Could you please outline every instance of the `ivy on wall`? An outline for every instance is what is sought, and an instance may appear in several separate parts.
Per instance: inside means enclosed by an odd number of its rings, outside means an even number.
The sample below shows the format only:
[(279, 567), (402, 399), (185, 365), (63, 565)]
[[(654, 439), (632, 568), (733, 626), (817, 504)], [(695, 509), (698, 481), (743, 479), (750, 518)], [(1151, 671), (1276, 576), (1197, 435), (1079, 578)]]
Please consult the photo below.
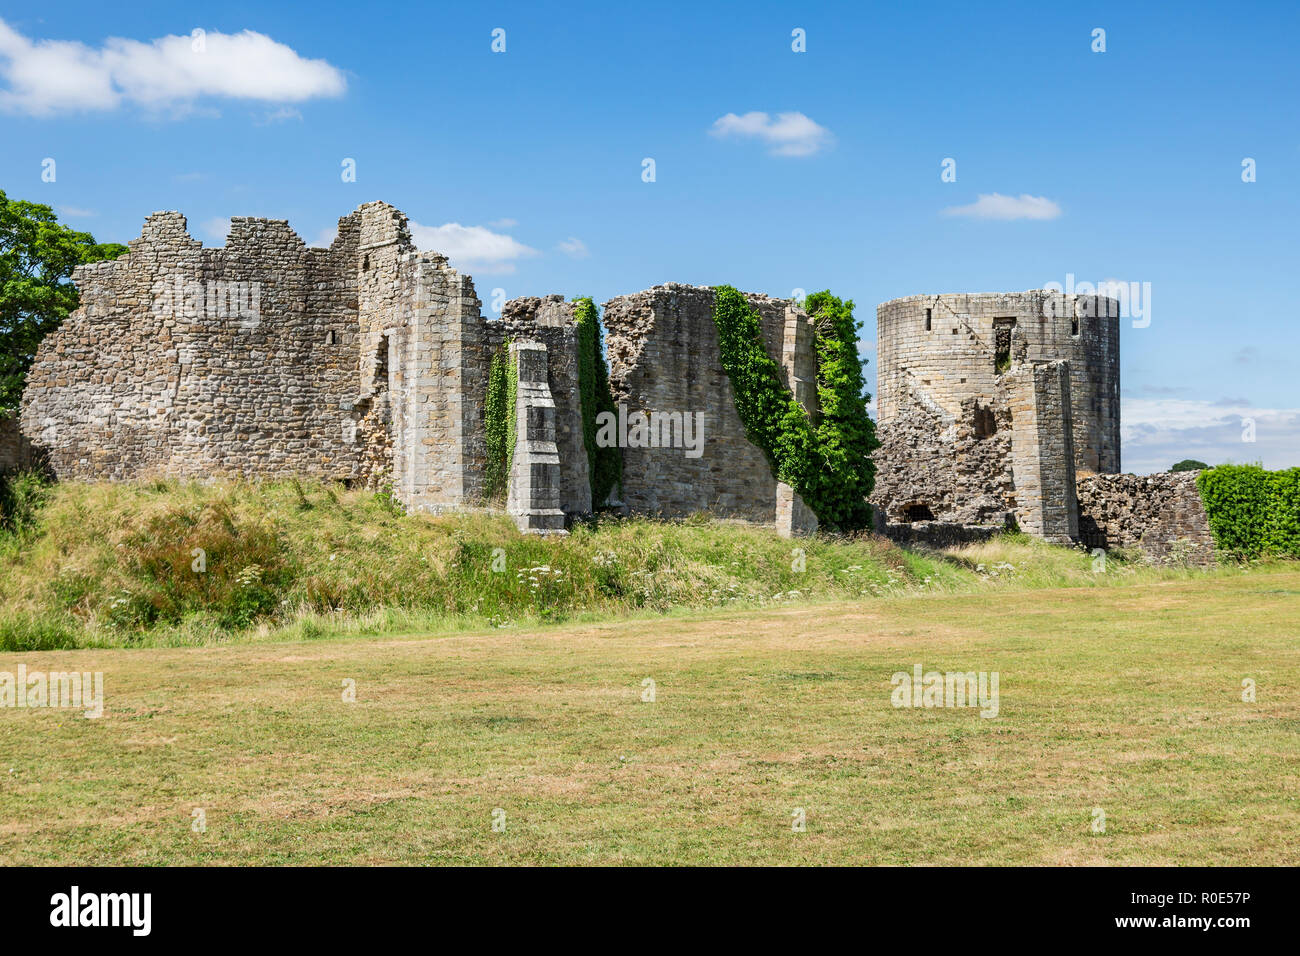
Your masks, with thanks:
[(491, 358), (484, 406), (486, 451), (487, 460), (485, 472), (484, 495), (488, 500), (499, 500), (505, 497), (516, 438), (516, 403), (518, 376), (516, 361), (511, 357), (508, 339)]
[(857, 349), (859, 323), (853, 317), (854, 302), (841, 300), (826, 290), (809, 296), (804, 307), (814, 319), (819, 410), (810, 416), (785, 385), (780, 367), (766, 351), (759, 318), (741, 292), (730, 286), (716, 287), (713, 318), (718, 331), (722, 363), (731, 383), (737, 410), (750, 440), (766, 454), (776, 478), (791, 485), (818, 517), (819, 524), (831, 530), (849, 530), (870, 526), (871, 510), (865, 499), (874, 486), (875, 468), (870, 455), (879, 445), (873, 423), (867, 415), (861, 362)]
[(845, 529), (868, 527), (871, 523), (871, 508), (865, 501), (874, 488), (876, 467), (871, 455), (880, 445), (874, 423), (868, 413), (862, 362), (858, 348), (860, 324), (854, 317), (854, 301), (842, 300), (825, 290), (808, 295), (803, 306), (814, 322), (816, 351), (818, 358), (817, 384), (820, 416), (816, 429), (820, 452), (828, 467), (826, 481), (836, 488), (828, 524)]
[(1241, 557), (1256, 557), (1267, 554), (1300, 557), (1300, 467), (1277, 471), (1267, 471), (1258, 465), (1222, 465), (1199, 472), (1197, 483), (1216, 544), (1222, 550)]
[(607, 365), (602, 351), (602, 337), (597, 308), (590, 296), (574, 299), (574, 320), (576, 325), (579, 360), (579, 383), (584, 441), (587, 455), (593, 509), (605, 504), (614, 488), (621, 488), (622, 472), (622, 451), (616, 447), (597, 448), (597, 416), (602, 412), (618, 413), (609, 386)]

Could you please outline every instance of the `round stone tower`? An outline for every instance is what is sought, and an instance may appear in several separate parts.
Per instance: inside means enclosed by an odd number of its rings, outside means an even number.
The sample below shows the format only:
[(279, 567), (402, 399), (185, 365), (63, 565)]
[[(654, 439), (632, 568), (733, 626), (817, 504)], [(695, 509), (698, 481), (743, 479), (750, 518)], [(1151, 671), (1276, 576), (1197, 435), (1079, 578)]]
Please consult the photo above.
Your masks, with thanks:
[(915, 404), (955, 420), (961, 417), (964, 400), (991, 407), (997, 398), (1002, 376), (1023, 364), (1037, 365), (1060, 360), (1068, 361), (1075, 474), (1117, 473), (1120, 468), (1119, 359), (1119, 308), (1117, 300), (1102, 296), (1066, 294), (1038, 290), (1019, 293), (944, 294), (911, 296), (882, 303), (878, 308), (878, 419), (883, 433)]

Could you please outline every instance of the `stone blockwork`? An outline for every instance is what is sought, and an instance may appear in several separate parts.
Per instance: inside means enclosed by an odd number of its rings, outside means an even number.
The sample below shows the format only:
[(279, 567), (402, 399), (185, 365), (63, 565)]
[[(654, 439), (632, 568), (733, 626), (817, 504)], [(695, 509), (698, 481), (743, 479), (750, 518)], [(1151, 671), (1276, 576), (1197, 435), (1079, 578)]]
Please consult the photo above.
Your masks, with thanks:
[(877, 456), (878, 478), (872, 500), (890, 523), (933, 521), (963, 526), (1017, 524), (1030, 533), (1061, 542), (1078, 537), (1075, 476), (1119, 469), (1118, 354), (1118, 306), (1113, 299), (1032, 291), (1027, 293), (913, 296), (884, 303), (878, 309), (878, 410), (882, 447)]
[(557, 408), (549, 384), (548, 347), (540, 341), (513, 341), (510, 346), (513, 364), (518, 370), (516, 409), (516, 442), (512, 457), (506, 508), (521, 530), (537, 532), (561, 532), (565, 530), (566, 515), (561, 506), (562, 464), (557, 442)]
[[(518, 362), (517, 437), (506, 505), (524, 529), (553, 532), (593, 508), (581, 408), (580, 358), (573, 304), (556, 295), (511, 300), (499, 321), (485, 319), (471, 279), (451, 268), (445, 256), (416, 250), (403, 213), (377, 201), (344, 216), (330, 249), (308, 248), (283, 220), (235, 218), (225, 247), (202, 248), (178, 212), (155, 213), (119, 260), (78, 267), (81, 306), (40, 344), (18, 422), (0, 417), (0, 469), (46, 460), (59, 478), (102, 479), (308, 476), (391, 490), (411, 510), (433, 511), (482, 505), (487, 460), (484, 408), (490, 362), (508, 340)], [(1118, 326), (1113, 300), (1029, 291), (1021, 294), (914, 296), (879, 306), (879, 474), (874, 496), (886, 530), (907, 526), (906, 541), (973, 540), (1011, 521), (1044, 538), (1140, 546), (1158, 557), (1191, 546), (1199, 556), (1213, 551), (1192, 480), (1107, 475), (1119, 465)], [(816, 519), (746, 436), (720, 356), (711, 288), (671, 284), (612, 299), (603, 307), (611, 386), (618, 404), (623, 503), (633, 513), (678, 517), (700, 512), (774, 525), (785, 535), (813, 531)], [(812, 320), (791, 301), (750, 294), (765, 346), (797, 400), (816, 414), (817, 361)], [(653, 419), (649, 440), (633, 441), (631, 422)], [(699, 421), (703, 436), (682, 426)]]
[(550, 295), (544, 298), (528, 297), (508, 301), (502, 308), (503, 335), (515, 342), (538, 342), (546, 347), (547, 385), (554, 404), (555, 441), (560, 459), (564, 464), (560, 472), (559, 507), (568, 515), (582, 515), (592, 511), (589, 463), (584, 437), (579, 376), (579, 355), (573, 303), (558, 295)]
[[(736, 410), (730, 381), (721, 364), (717, 332), (712, 316), (714, 293), (711, 288), (669, 283), (604, 303), (604, 316), (612, 392), (629, 413), (703, 413), (704, 442), (700, 457), (688, 457), (682, 447), (625, 447), (623, 457), (624, 500), (631, 511), (678, 518), (704, 509), (716, 515), (765, 523), (775, 523), (781, 498), (785, 532), (808, 530), (810, 513), (790, 490), (782, 496), (765, 453), (749, 441)], [(748, 301), (759, 317), (767, 353), (785, 370), (787, 382), (804, 406), (815, 410), (816, 395), (812, 329), (807, 315), (790, 301), (749, 294)]]
[(0, 475), (14, 471), (36, 468), (41, 466), (40, 457), (36, 449), (20, 429), (17, 414), (0, 409)]
[(1014, 364), (1069, 361), (1076, 472), (1080, 475), (1118, 472), (1120, 465), (1119, 401), (1119, 304), (1112, 298), (1033, 291), (1018, 293), (919, 295), (888, 301), (878, 306), (878, 416), (884, 430), (921, 395), (955, 417), (967, 397), (990, 403), (997, 395), (1000, 376)]
[[(191, 237), (180, 212), (155, 213), (121, 259), (78, 268), (81, 307), (41, 344), (24, 393), (19, 439), (0, 434), (0, 454), (47, 453), (54, 474), (65, 479), (197, 478), (305, 476), (391, 490), (409, 510), (436, 511), (482, 505), (487, 460), (484, 406), (490, 362), (508, 340), (522, 361), (516, 410), (519, 432), (506, 501), (525, 527), (547, 531), (593, 509), (582, 418), (579, 350), (573, 304), (556, 295), (507, 302), (500, 322), (485, 319), (471, 279), (451, 268), (445, 256), (415, 249), (404, 214), (377, 201), (344, 216), (330, 249), (308, 248), (283, 220), (235, 218), (225, 247), (207, 248)], [(668, 443), (624, 448), (623, 494), (631, 511), (681, 516), (699, 511), (779, 525), (784, 534), (812, 530), (816, 520), (790, 488), (779, 488), (764, 454), (746, 439), (719, 356), (710, 288), (666, 286), (613, 300), (605, 310), (613, 384), (626, 409), (666, 413)], [(800, 401), (814, 408), (816, 364), (809, 318), (788, 301), (750, 296), (762, 319), (765, 344)], [(703, 415), (704, 443), (700, 457), (687, 456), (680, 414)]]
[(1011, 412), (1012, 430), (1010, 456), (1017, 524), (1028, 533), (1057, 543), (1071, 543), (1078, 535), (1078, 516), (1072, 434), (1069, 367), (1067, 362), (1057, 361), (1042, 364), (1017, 366), (1004, 376)]
[(1214, 561), (1215, 545), (1196, 480), (1196, 471), (1141, 476), (1128, 474), (1086, 476), (1078, 481), (1080, 541), (1089, 548), (1138, 548), (1153, 562), (1208, 564)]

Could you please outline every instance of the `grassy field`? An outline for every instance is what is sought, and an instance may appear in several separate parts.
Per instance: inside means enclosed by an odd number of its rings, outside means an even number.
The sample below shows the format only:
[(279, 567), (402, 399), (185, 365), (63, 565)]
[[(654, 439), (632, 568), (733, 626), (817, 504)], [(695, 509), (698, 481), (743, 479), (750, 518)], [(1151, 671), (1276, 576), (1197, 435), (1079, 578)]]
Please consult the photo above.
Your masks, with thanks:
[[(1300, 851), (1300, 567), (1281, 564), (1234, 571), (1109, 581), (1109, 587), (1025, 587), (995, 581), (829, 602), (696, 612), (607, 623), (490, 629), (438, 636), (347, 636), (283, 642), (274, 632), (222, 645), (181, 648), (105, 648), (0, 655), (0, 669), (103, 670), (107, 706), (98, 720), (61, 710), (0, 710), (0, 864), (462, 863), (1295, 864)], [(999, 715), (988, 720), (972, 709), (911, 709), (891, 707), (891, 673), (926, 668), (1000, 673)], [(1246, 677), (1257, 682), (1257, 701), (1241, 700)], [(806, 832), (791, 832), (795, 808), (806, 813)], [(1105, 812), (1105, 833), (1092, 833), (1095, 807)], [(355, 703), (343, 701), (343, 683), (355, 680)], [(645, 678), (655, 681), (655, 701), (643, 701)], [(491, 829), (497, 808), (505, 811), (504, 833)], [(206, 832), (193, 830), (195, 808), (203, 810)]]

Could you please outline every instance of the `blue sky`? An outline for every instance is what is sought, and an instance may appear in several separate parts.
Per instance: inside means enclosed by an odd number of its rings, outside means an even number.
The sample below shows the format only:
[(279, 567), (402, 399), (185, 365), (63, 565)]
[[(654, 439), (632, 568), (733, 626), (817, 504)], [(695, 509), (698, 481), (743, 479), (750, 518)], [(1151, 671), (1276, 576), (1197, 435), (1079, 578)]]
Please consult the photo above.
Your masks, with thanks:
[[(489, 312), (494, 288), (509, 297), (556, 292), (604, 299), (667, 281), (731, 285), (775, 295), (827, 287), (856, 301), (874, 388), (874, 305), (892, 297), (928, 292), (1007, 291), (1109, 279), (1151, 284), (1150, 325), (1122, 324), (1124, 468), (1156, 471), (1183, 457), (1300, 465), (1300, 305), (1294, 296), (1300, 215), (1300, 68), (1291, 47), (1300, 33), (1300, 6), (1287, 1), (1137, 9), (1131, 4), (889, 4), (519, 4), (375, 5), (321, 2), (273, 10), (260, 3), (0, 5), (0, 186), (12, 196), (47, 202), (101, 240), (130, 240), (152, 210), (181, 209), (197, 239), (219, 245), (223, 221), (238, 214), (286, 218), (309, 243), (327, 238), (336, 220), (363, 202), (384, 198), (410, 215), (421, 247), (441, 249), (472, 276)], [(341, 181), (343, 159), (356, 160), (356, 182)], [(956, 160), (956, 182), (941, 181), (944, 159)], [(492, 52), (493, 29), (505, 29), (505, 52)], [(1256, 182), (1242, 182), (1244, 159), (1255, 160)], [(794, 29), (806, 31), (806, 52), (792, 51)], [(655, 182), (642, 181), (643, 159), (655, 160)], [(55, 159), (55, 181), (42, 181), (44, 159)], [(1093, 52), (1095, 28), (1105, 29), (1105, 52)], [(206, 30), (203, 53), (193, 51), (193, 30)], [(1243, 441), (1243, 419), (1254, 420), (1254, 442)]]

